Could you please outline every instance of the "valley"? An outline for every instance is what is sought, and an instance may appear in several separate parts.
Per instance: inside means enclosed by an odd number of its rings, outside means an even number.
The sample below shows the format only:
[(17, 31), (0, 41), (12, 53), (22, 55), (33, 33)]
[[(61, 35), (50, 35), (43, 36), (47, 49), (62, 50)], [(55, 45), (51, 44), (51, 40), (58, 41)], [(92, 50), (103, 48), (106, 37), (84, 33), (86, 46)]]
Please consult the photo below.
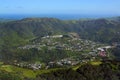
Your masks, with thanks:
[[(119, 25), (120, 27), (119, 21), (120, 23), (119, 16), (118, 18), (110, 19), (106, 19), (76, 20), (61, 20), (53, 18), (27, 18), (19, 20), (2, 21), (0, 24), (0, 72), (8, 75), (9, 76), (13, 76), (19, 80), (21, 77), (21, 80), (37, 80), (35, 79), (41, 80), (46, 79), (50, 74), (53, 78), (57, 78), (53, 76), (59, 75), (57, 76), (59, 77), (63, 75), (57, 73), (62, 73), (66, 75), (66, 71), (70, 73), (75, 73), (75, 76), (80, 75), (77, 77), (82, 77), (87, 79), (87, 77), (81, 76), (85, 74), (82, 73), (78, 74), (80, 66), (89, 65), (94, 68), (99, 71), (100, 68), (104, 69), (103, 65), (108, 65), (104, 61), (108, 62), (110, 67), (111, 65), (113, 70), (113, 68), (119, 69), (119, 62), (115, 64), (114, 63), (115, 60), (119, 60), (119, 46), (120, 36), (119, 31), (120, 33)], [(111, 71), (108, 66), (109, 71)]]

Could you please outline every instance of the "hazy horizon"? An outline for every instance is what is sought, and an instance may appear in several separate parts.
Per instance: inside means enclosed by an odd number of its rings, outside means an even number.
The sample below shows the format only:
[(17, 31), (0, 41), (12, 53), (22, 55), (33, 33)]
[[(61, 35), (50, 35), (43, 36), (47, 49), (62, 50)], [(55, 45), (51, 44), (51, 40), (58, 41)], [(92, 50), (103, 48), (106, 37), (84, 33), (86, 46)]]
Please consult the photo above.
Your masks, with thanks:
[(30, 18), (46, 18), (44, 17), (51, 18), (55, 18), (65, 20), (73, 20), (84, 19), (88, 19), (86, 18), (91, 19), (95, 19), (102, 18), (106, 18), (119, 17), (119, 15), (113, 16), (115, 15), (111, 16), (113, 15), (90, 15), (80, 14), (82, 15), (78, 14), (0, 14), (0, 18), (5, 19), (17, 19)]
[(114, 0), (116, 1), (110, 0), (74, 0), (76, 1), (70, 0), (0, 0), (0, 18), (15, 18), (20, 19), (18, 18), (35, 17), (50, 17), (64, 19), (71, 19), (88, 18), (98, 18), (109, 17), (113, 17), (120, 16), (120, 0)]
[(120, 0), (114, 0), (116, 1), (110, 0), (96, 0), (98, 1), (94, 0), (75, 0), (77, 1), (69, 0), (56, 0), (58, 1), (54, 0), (0, 0), (0, 14), (84, 14), (88, 15), (87, 14), (91, 15), (95, 14), (100, 15), (120, 15), (120, 11), (119, 10), (120, 6), (119, 3), (120, 5)]

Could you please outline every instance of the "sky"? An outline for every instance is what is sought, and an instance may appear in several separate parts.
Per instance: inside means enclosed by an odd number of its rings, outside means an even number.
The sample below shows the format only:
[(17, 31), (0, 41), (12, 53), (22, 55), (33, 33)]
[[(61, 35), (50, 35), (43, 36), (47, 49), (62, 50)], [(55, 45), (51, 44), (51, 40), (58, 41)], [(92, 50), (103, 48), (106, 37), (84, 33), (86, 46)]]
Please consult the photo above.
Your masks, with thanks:
[(0, 14), (84, 14), (88, 15), (88, 14), (92, 15), (96, 14), (97, 15), (120, 15), (120, 0), (0, 0)]

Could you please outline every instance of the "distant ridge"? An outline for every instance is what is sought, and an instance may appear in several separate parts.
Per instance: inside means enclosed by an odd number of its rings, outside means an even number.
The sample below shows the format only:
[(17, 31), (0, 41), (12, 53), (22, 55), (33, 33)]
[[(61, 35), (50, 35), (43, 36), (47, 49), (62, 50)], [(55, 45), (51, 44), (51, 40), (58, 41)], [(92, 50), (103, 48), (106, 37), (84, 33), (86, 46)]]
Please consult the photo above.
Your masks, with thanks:
[[(120, 17), (115, 17), (117, 18), (113, 18), (107, 19), (109, 18), (93, 19), (77, 20), (62, 20), (55, 18), (25, 18), (20, 20), (16, 20), (11, 22), (7, 21), (5, 24), (1, 23), (0, 26), (0, 32), (1, 36), (8, 35), (8, 36), (13, 34), (10, 33), (12, 32), (18, 36), (18, 37), (28, 39), (26, 38), (37, 37), (47, 35), (51, 32), (54, 34), (62, 33), (75, 32), (79, 34), (82, 38), (89, 39), (94, 41), (108, 43), (117, 42), (119, 41), (120, 31)], [(4, 34), (3, 32), (4, 30)]]

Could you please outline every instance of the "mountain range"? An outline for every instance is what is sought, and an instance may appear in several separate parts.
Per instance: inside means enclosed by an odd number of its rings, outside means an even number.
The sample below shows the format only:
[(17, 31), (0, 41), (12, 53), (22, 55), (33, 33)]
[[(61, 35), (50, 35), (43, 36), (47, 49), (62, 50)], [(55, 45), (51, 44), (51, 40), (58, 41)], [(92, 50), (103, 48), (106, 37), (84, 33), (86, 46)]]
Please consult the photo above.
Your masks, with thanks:
[[(80, 38), (88, 40), (92, 40), (93, 41), (102, 43), (106, 44), (119, 43), (120, 41), (120, 17), (116, 17), (118, 18), (108, 18), (94, 19), (90, 19), (72, 20), (61, 20), (54, 18), (27, 18), (19, 20), (1, 21), (0, 24), (0, 59), (2, 55), (2, 59), (4, 58), (4, 60), (10, 60), (11, 58), (15, 59), (19, 56), (20, 58), (19, 54), (21, 54), (21, 52), (17, 50), (17, 47), (21, 46), (26, 45), (28, 44), (30, 40), (37, 39), (44, 36), (51, 35), (55, 35), (66, 34), (72, 32), (73, 32), (77, 33), (80, 37)], [(6, 55), (9, 56), (7, 59)], [(28, 52), (26, 51), (25, 53), (28, 53), (29, 51)], [(15, 54), (17, 54), (18, 53), (17, 57)], [(3, 56), (4, 54), (4, 57)]]
[(81, 38), (88, 39), (98, 42), (108, 43), (119, 42), (120, 40), (120, 17), (116, 17), (118, 18), (101, 19), (79, 20), (61, 20), (53, 18), (27, 18), (20, 20), (10, 21), (4, 22), (3, 20), (0, 24), (0, 37), (1, 39), (7, 37), (11, 37), (11, 39), (15, 39), (16, 37), (16, 40), (20, 38), (21, 40), (24, 39), (31, 39), (31, 38), (43, 36), (51, 34), (64, 34), (70, 32), (75, 32), (79, 34)]

